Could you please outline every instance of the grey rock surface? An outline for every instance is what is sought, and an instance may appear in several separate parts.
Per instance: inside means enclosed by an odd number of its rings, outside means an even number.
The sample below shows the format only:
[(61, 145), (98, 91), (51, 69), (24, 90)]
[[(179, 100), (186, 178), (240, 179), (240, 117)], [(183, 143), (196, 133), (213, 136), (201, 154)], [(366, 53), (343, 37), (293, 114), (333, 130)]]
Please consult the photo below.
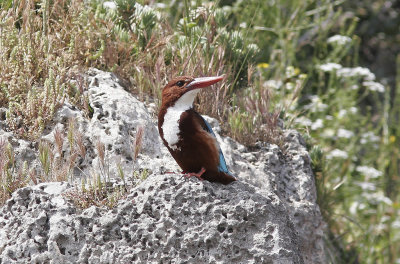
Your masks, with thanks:
[(260, 195), (253, 186), (242, 182), (237, 182), (227, 186), (194, 179), (186, 179), (176, 173), (169, 175), (153, 175), (147, 180), (131, 190), (130, 195), (119, 203), (115, 209), (109, 211), (94, 207), (79, 211), (72, 205), (62, 200), (57, 192), (48, 192), (45, 184), (38, 188), (27, 187), (17, 191), (0, 212), (0, 258), (3, 263), (180, 263), (304, 263), (296, 230), (290, 220), (290, 216), (283, 203), (274, 195)]
[[(95, 145), (98, 140), (105, 145), (110, 177), (117, 178), (117, 165), (121, 167), (128, 179), (134, 171), (146, 169), (150, 171), (150, 177), (131, 190), (129, 196), (121, 201), (115, 209), (109, 210), (92, 207), (81, 212), (60, 194), (70, 187), (65, 183), (49, 183), (17, 190), (0, 211), (0, 263), (258, 263), (325, 263), (323, 239), (324, 224), (317, 204), (314, 178), (310, 165), (310, 159), (301, 136), (294, 130), (285, 131), (286, 153), (282, 153), (278, 146), (264, 143), (259, 149), (252, 151), (228, 137), (221, 137), (218, 122), (213, 118), (205, 117), (213, 127), (230, 169), (239, 181), (227, 186), (194, 179), (185, 179), (179, 174), (164, 174), (165, 171), (181, 171), (159, 138), (155, 120), (154, 105), (146, 105), (124, 90), (115, 75), (92, 69), (87, 76), (90, 84), (88, 89), (89, 103), (93, 109), (93, 115), (87, 119), (82, 112), (66, 102), (57, 113), (53, 124), (44, 131), (42, 139), (54, 144), (54, 133), (56, 129), (67, 130), (68, 118), (74, 118), (78, 129), (82, 134), (87, 154), (76, 163), (78, 169), (73, 172), (75, 179), (96, 173), (102, 174), (99, 158)], [(31, 167), (40, 167), (36, 155), (37, 144), (15, 138), (12, 133), (3, 131), (4, 126), (0, 119), (0, 137), (12, 143), (18, 160), (28, 162)], [(143, 147), (137, 160), (132, 159), (132, 140), (140, 126), (144, 128)], [(62, 147), (65, 153), (69, 152), (67, 140)]]
[[(168, 155), (168, 150), (164, 148), (158, 133), (156, 120), (148, 110), (144, 103), (139, 101), (130, 93), (124, 90), (120, 83), (119, 79), (111, 73), (100, 71), (96, 69), (91, 69), (88, 73), (89, 86), (88, 91), (89, 103), (93, 111), (91, 118), (86, 118), (83, 112), (67, 103), (63, 105), (56, 114), (54, 120), (56, 125), (51, 126), (45, 132), (43, 139), (53, 143), (55, 129), (67, 130), (68, 124), (68, 120), (74, 117), (76, 124), (76, 129), (82, 133), (87, 151), (87, 155), (79, 165), (80, 170), (75, 170), (75, 176), (90, 175), (94, 172), (102, 174), (99, 157), (96, 149), (96, 145), (98, 141), (105, 145), (106, 153), (106, 158), (108, 165), (108, 170), (111, 175), (106, 175), (112, 177), (116, 177), (117, 173), (117, 167), (120, 166), (127, 176), (131, 175), (134, 169), (142, 169), (146, 168), (152, 172), (159, 172), (165, 170), (178, 170), (179, 168)], [(144, 129), (140, 158), (133, 162), (133, 142), (139, 126)], [(68, 153), (69, 149), (68, 142), (64, 141), (64, 151)]]

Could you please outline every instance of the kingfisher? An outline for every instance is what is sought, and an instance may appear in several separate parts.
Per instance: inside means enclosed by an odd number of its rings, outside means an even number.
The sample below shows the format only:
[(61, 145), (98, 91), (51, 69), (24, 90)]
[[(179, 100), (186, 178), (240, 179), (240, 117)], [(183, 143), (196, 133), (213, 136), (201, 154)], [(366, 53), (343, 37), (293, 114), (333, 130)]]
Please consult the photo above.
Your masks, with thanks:
[(209, 123), (197, 112), (193, 108), (193, 103), (196, 96), (202, 88), (208, 87), (222, 80), (224, 75), (220, 76), (195, 78), (190, 76), (181, 76), (173, 79), (162, 89), (162, 102), (158, 117), (158, 127), (160, 136), (164, 144), (187, 177), (195, 177), (213, 182), (228, 184), (237, 180), (228, 170), (224, 156), (213, 131)]

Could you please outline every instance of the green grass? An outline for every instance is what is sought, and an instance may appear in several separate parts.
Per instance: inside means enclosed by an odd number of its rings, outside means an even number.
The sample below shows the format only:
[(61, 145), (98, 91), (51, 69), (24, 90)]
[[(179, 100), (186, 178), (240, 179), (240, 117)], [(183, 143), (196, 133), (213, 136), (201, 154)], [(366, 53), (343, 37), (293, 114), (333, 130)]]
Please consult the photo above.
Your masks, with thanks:
[[(369, 49), (370, 32), (386, 31), (388, 41), (380, 40), (390, 47), (394, 47), (397, 33), (391, 29), (400, 22), (390, 15), (380, 29), (368, 31), (364, 29), (375, 26), (373, 22), (387, 5), (386, 1), (365, 1), (356, 6), (344, 1), (289, 0), (272, 2), (260, 0), (222, 0), (217, 3), (209, 1), (162, 1), (163, 5), (147, 6), (148, 1), (118, 0), (116, 9), (105, 8), (99, 0), (82, 2), (77, 0), (37, 1), (30, 0), (17, 5), (9, 1), (1, 1), (0, 24), (0, 107), (5, 107), (7, 127), (20, 137), (35, 140), (39, 138), (45, 125), (50, 122), (54, 113), (66, 98), (90, 116), (91, 110), (85, 92), (87, 85), (79, 73), (91, 66), (116, 73), (126, 82), (129, 89), (143, 100), (151, 96), (159, 103), (160, 89), (171, 77), (182, 74), (201, 76), (227, 74), (226, 82), (211, 91), (201, 93), (197, 102), (198, 111), (219, 118), (226, 134), (249, 146), (261, 140), (284, 146), (278, 118), (284, 119), (284, 128), (296, 128), (304, 134), (308, 144), (318, 192), (318, 202), (329, 229), (326, 239), (329, 263), (398, 263), (400, 259), (399, 151), (400, 55), (395, 55), (390, 61), (397, 60), (397, 72), (394, 80), (382, 86), (369, 70), (359, 65), (368, 62), (365, 51)], [(40, 171), (31, 171), (25, 166), (17, 168), (12, 148), (5, 140), (0, 141), (0, 176), (1, 182), (0, 201), (6, 200), (14, 190), (31, 182), (67, 179), (77, 157), (85, 158), (85, 148), (71, 122), (69, 132), (64, 135), (60, 132), (54, 146), (43, 143), (39, 144), (38, 152), (42, 167)], [(99, 205), (112, 206), (119, 197), (123, 197), (123, 190), (109, 191), (102, 182), (107, 178), (107, 165), (104, 159), (103, 173), (71, 196), (81, 206)], [(70, 161), (62, 165), (60, 147), (66, 139), (71, 150), (63, 158)], [(132, 156), (136, 158), (140, 147), (140, 139), (132, 150)], [(140, 176), (136, 173), (138, 178), (146, 178), (147, 171)], [(102, 148), (100, 141), (96, 150), (100, 153)]]

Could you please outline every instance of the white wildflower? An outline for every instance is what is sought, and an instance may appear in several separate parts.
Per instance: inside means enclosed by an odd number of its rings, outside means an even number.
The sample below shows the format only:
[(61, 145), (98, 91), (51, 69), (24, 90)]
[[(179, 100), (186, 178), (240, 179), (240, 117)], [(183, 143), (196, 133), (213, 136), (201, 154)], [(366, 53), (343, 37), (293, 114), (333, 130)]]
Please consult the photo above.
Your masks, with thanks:
[(343, 159), (347, 159), (348, 157), (348, 153), (345, 151), (339, 149), (335, 149), (331, 151), (326, 155), (327, 159), (339, 158)]
[(243, 22), (239, 24), (239, 27), (243, 28), (247, 28), (247, 23), (245, 22)]
[(338, 70), (342, 68), (342, 65), (335, 63), (327, 63), (325, 64), (319, 65), (318, 68), (323, 71), (326, 72), (330, 72), (334, 70)]
[[(398, 220), (394, 220), (396, 221), (392, 222), (392, 227), (395, 229), (400, 229), (400, 219)], [(399, 262), (400, 264), (400, 260), (399, 258)]]
[(392, 217), (388, 215), (384, 215), (382, 216), (380, 221), (383, 223), (387, 223), (391, 222)]
[(293, 91), (294, 85), (295, 87), (294, 83), (290, 82), (289, 82), (285, 84), (287, 90), (291, 91), (292, 89)]
[(312, 121), (309, 119), (303, 116), (302, 116), (300, 117), (299, 117), (295, 119), (295, 123), (300, 124), (304, 126), (310, 126), (312, 125)]
[(326, 115), (325, 118), (327, 120), (333, 120), (333, 116), (329, 115)]
[[(307, 78), (307, 74), (302, 73), (299, 75), (299, 79), (301, 80), (305, 80)], [(299, 81), (298, 79), (297, 81)]]
[(360, 187), (365, 191), (375, 191), (376, 189), (376, 187), (374, 183), (366, 182), (355, 182), (355, 186), (356, 185)]
[(328, 37), (327, 43), (336, 44), (342, 46), (348, 43), (351, 43), (352, 39), (350, 37), (341, 35), (335, 35), (329, 38)]
[(318, 98), (320, 100), (318, 100), (314, 102), (313, 101), (314, 106), (312, 110), (314, 111), (312, 112), (321, 111), (325, 110), (328, 106), (328, 105), (322, 102), (323, 101)]
[(338, 117), (341, 118), (345, 117), (347, 114), (347, 110), (345, 109), (341, 109), (338, 113)]
[(286, 78), (291, 78), (296, 75), (295, 72), (295, 68), (292, 66), (288, 66), (287, 68), (286, 66), (286, 70), (285, 72)]
[(385, 91), (385, 87), (381, 84), (377, 82), (371, 81), (366, 81), (362, 83), (364, 84), (363, 85), (367, 87), (368, 90), (372, 91), (376, 91), (382, 93)]
[(321, 99), (317, 96), (319, 95), (310, 95), (306, 97), (308, 98), (306, 99), (308, 99), (312, 102), (316, 102), (320, 100)]
[(115, 2), (111, 1), (107, 1), (103, 3), (103, 7), (105, 8), (112, 9), (116, 9), (117, 7)]
[(346, 116), (350, 113), (352, 114), (356, 114), (358, 110), (356, 107), (350, 107), (348, 110), (344, 109), (339, 110), (338, 115), (339, 118), (342, 118)]
[(312, 130), (316, 130), (322, 128), (323, 128), (324, 124), (323, 126), (323, 120), (321, 119), (317, 119), (316, 121), (311, 124), (311, 128)]
[(366, 208), (366, 205), (363, 203), (357, 202), (359, 201), (354, 201), (351, 205), (349, 209), (350, 213), (353, 215), (355, 215), (356, 214), (358, 210), (362, 210)]
[(338, 69), (337, 72), (338, 76), (345, 77), (362, 77), (367, 81), (371, 81), (375, 80), (375, 76), (368, 68), (360, 67), (351, 68), (343, 67), (345, 68)]
[(357, 168), (356, 166), (356, 171), (362, 174), (367, 177), (372, 178), (377, 178), (383, 175), (384, 174), (380, 171), (379, 171), (372, 167), (366, 166), (358, 166)]
[(315, 95), (313, 95), (308, 97), (311, 101), (311, 103), (303, 107), (306, 109), (311, 111), (312, 112), (320, 112), (325, 110), (328, 106), (328, 105), (323, 103), (321, 99), (317, 96)]
[(335, 130), (331, 129), (332, 128), (328, 128), (326, 129), (322, 132), (321, 136), (327, 138), (331, 138), (335, 136)]
[(363, 192), (362, 195), (371, 203), (379, 204), (380, 203), (384, 203), (388, 205), (392, 205), (392, 200), (384, 195), (381, 191), (372, 193), (367, 192)]
[(269, 80), (263, 83), (265, 84), (262, 84), (266, 87), (272, 88), (274, 89), (278, 89), (283, 85), (282, 81), (278, 80), (279, 81), (275, 80)]
[(356, 201), (352, 203), (349, 209), (350, 213), (353, 215), (355, 215), (357, 212), (357, 210), (359, 203)]
[(351, 113), (356, 114), (358, 111), (359, 110), (355, 107), (350, 107), (350, 109), (349, 109)]
[(260, 50), (260, 48), (258, 47), (259, 46), (253, 43), (252, 43), (248, 45), (247, 44), (247, 48), (248, 52), (253, 53), (258, 53)]
[(349, 210), (351, 214), (351, 215), (355, 215), (357, 212), (357, 208), (359, 203), (356, 201), (352, 203), (349, 209)]
[(346, 129), (340, 128), (339, 128), (337, 132), (337, 136), (340, 138), (347, 138), (347, 139), (352, 137), (354, 136), (354, 132), (351, 131)]
[(367, 132), (361, 135), (361, 139), (360, 142), (361, 144), (365, 144), (369, 142), (378, 142), (380, 141), (380, 137), (375, 135), (373, 132), (369, 131), (370, 132)]
[(377, 224), (376, 224), (375, 228), (376, 232), (377, 232), (379, 233), (385, 231), (383, 230), (387, 230), (387, 226), (388, 228), (387, 224), (380, 222)]

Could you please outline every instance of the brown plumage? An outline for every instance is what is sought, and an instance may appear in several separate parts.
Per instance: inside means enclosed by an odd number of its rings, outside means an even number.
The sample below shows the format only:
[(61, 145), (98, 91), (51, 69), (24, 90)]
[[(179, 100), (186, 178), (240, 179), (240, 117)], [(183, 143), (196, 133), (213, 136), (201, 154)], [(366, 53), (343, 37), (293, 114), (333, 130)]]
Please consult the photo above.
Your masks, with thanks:
[[(196, 89), (207, 87), (223, 79), (222, 77), (195, 78), (187, 76), (181, 76), (170, 81), (164, 88), (162, 92), (162, 103), (158, 118), (158, 124), (159, 132), (164, 144), (168, 149), (173, 157), (184, 172), (189, 173), (195, 176), (209, 181), (227, 184), (236, 180), (230, 173), (227, 168), (221, 151), (211, 128), (201, 116), (192, 108), (192, 104), (198, 90)], [(167, 135), (163, 135), (166, 128)], [(205, 172), (199, 173), (204, 168)]]

